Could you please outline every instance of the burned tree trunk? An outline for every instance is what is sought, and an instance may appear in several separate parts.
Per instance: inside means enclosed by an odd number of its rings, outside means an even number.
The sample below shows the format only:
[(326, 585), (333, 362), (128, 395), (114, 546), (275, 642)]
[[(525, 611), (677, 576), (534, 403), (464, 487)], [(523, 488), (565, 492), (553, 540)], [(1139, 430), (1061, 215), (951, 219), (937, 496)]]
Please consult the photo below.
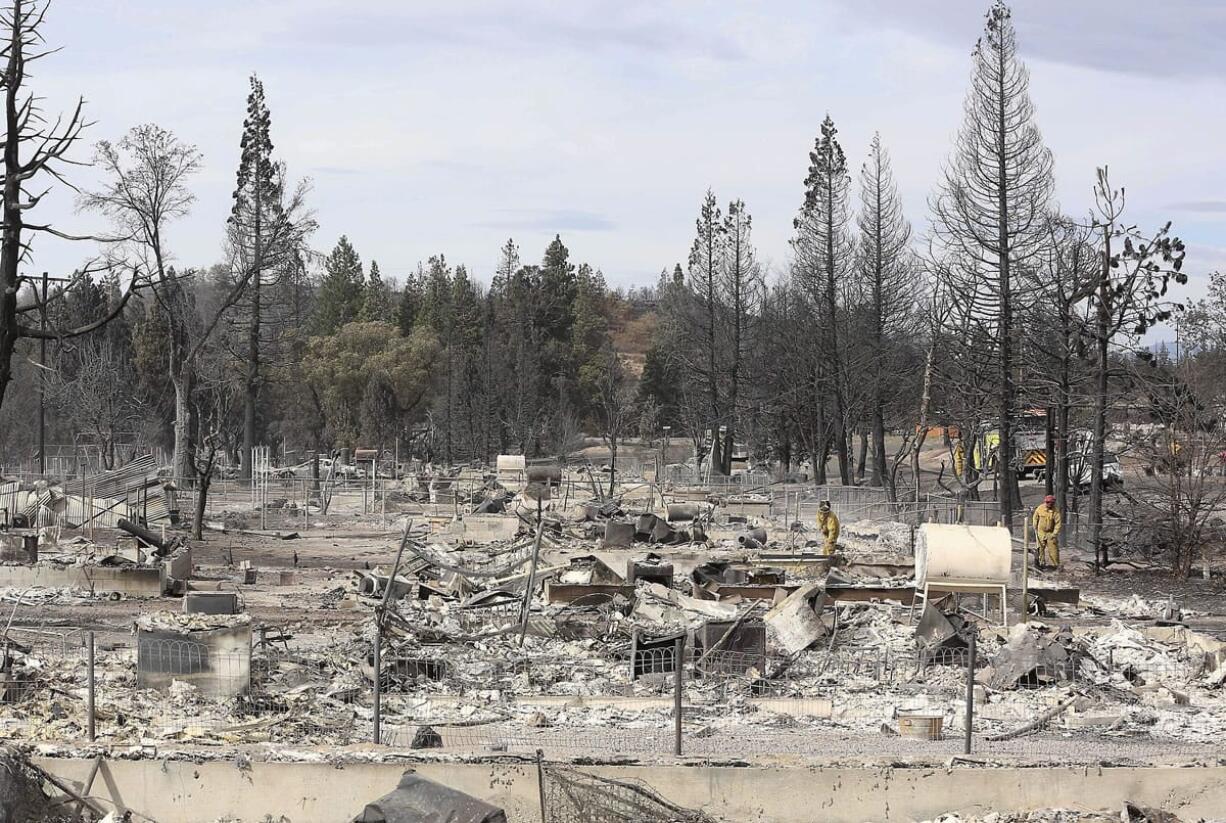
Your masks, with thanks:
[(172, 366), (170, 376), (175, 395), (174, 400), (175, 415), (173, 425), (174, 454), (173, 477), (178, 484), (185, 484), (194, 475), (192, 459), (191, 426), (192, 419), (190, 398), (191, 390), (191, 378), (188, 372), (179, 370)]
[[(134, 275), (132, 283), (104, 317), (74, 329), (42, 328), (36, 323), (22, 323), (23, 313), (36, 310), (44, 320), (47, 315), (46, 301), (36, 297), (32, 306), (20, 307), (17, 300), (24, 280), (18, 269), (30, 247), (28, 233), (40, 232), (66, 239), (84, 239), (65, 234), (48, 225), (27, 222), (27, 212), (36, 207), (46, 192), (31, 194), (35, 187), (44, 184), (43, 175), (62, 182), (62, 170), (57, 168), (81, 136), (86, 124), (82, 117), (83, 101), (79, 99), (72, 114), (58, 119), (44, 110), (41, 98), (26, 90), (30, 62), (56, 53), (56, 49), (42, 49), (41, 27), (47, 10), (46, 5), (12, 0), (2, 18), (6, 31), (0, 50), (4, 65), (3, 84), (4, 103), (3, 173), (0, 242), (0, 409), (13, 376), (12, 361), (19, 338), (60, 339), (79, 336), (103, 327), (122, 312), (139, 279)], [(36, 53), (27, 55), (26, 46), (32, 47)], [(22, 149), (29, 151), (23, 160)]]
[(192, 532), (194, 539), (199, 540), (203, 539), (203, 525), (211, 483), (215, 468), (218, 449), (215, 438), (206, 438), (208, 442), (204, 459), (195, 466), (198, 478), (197, 493)]
[(1096, 570), (1104, 569), (1108, 561), (1102, 540), (1102, 487), (1108, 382), (1108, 351), (1110, 334), (1111, 276), (1111, 232), (1104, 228), (1103, 270), (1095, 322), (1095, 356), (1096, 365), (1091, 464), (1090, 470), (1089, 529), (1090, 543), (1094, 553)]
[(928, 414), (931, 397), (932, 376), (935, 360), (935, 337), (929, 344), (925, 358), (920, 405), (918, 419), (918, 429), (915, 441), (911, 450), (911, 470), (914, 489), (914, 501), (917, 507), (921, 498), (920, 463), (919, 456), (926, 439), (928, 431)]

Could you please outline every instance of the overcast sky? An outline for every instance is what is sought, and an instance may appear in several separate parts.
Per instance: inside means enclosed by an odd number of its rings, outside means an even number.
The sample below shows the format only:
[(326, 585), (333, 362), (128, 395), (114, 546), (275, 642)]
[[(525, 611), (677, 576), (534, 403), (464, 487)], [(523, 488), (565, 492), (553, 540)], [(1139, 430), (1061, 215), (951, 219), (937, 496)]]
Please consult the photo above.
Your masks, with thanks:
[[(928, 223), (927, 200), (955, 132), (987, 0), (877, 0), (520, 2), (377, 0), (55, 0), (44, 32), (49, 44), (64, 49), (36, 65), (32, 86), (53, 112), (86, 97), (91, 140), (119, 138), (132, 125), (154, 121), (203, 150), (195, 210), (170, 234), (176, 259), (186, 266), (217, 262), (234, 179), (250, 72), (264, 80), (277, 153), (294, 177), (310, 177), (319, 226), (312, 245), (324, 252), (347, 233), (366, 262), (377, 259), (385, 275), (398, 276), (439, 251), (487, 281), (503, 241), (513, 236), (526, 262), (537, 260), (556, 231), (577, 259), (600, 267), (613, 285), (644, 285), (687, 254), (700, 199), (710, 186), (722, 202), (738, 197), (747, 201), (762, 258), (782, 270), (812, 142), (827, 111), (834, 117), (852, 166), (857, 169), (876, 130), (891, 152), (910, 218), (921, 235)], [(1110, 164), (1113, 181), (1128, 188), (1132, 220), (1145, 227), (1171, 219), (1188, 244), (1190, 273), (1226, 268), (1226, 49), (1226, 3), (1210, 0), (1017, 0), (1014, 14), (1043, 133), (1055, 155), (1059, 202), (1071, 214), (1085, 213), (1096, 165)], [(96, 220), (72, 214), (72, 195), (59, 190), (37, 212), (68, 231), (95, 228)], [(63, 272), (80, 262), (84, 250), (42, 240), (31, 269)]]

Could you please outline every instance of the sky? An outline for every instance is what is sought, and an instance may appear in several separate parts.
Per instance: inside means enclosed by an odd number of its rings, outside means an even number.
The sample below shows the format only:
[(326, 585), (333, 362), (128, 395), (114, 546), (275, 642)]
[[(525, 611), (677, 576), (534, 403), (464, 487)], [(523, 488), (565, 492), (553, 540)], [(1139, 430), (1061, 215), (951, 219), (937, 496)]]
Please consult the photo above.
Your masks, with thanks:
[[(890, 152), (909, 218), (921, 239), (929, 227), (928, 201), (958, 128), (975, 42), (982, 28), (988, 0), (664, 0), (480, 2), (469, 0), (54, 0), (43, 35), (59, 52), (36, 63), (30, 83), (49, 113), (69, 109), (82, 95), (91, 121), (86, 140), (116, 139), (136, 124), (155, 121), (204, 153), (193, 212), (173, 225), (168, 242), (180, 266), (217, 263), (233, 186), (250, 73), (264, 81), (276, 153), (294, 177), (311, 180), (310, 204), (320, 225), (311, 246), (324, 253), (345, 233), (366, 262), (376, 259), (384, 275), (398, 278), (438, 252), (488, 281), (506, 239), (515, 238), (525, 262), (535, 262), (558, 232), (576, 260), (593, 264), (616, 286), (646, 286), (688, 254), (701, 197), (710, 187), (722, 203), (743, 198), (752, 214), (759, 255), (776, 273), (786, 269), (792, 220), (802, 200), (809, 151), (825, 114), (833, 116), (851, 166), (857, 170), (876, 131)], [(1145, 229), (1171, 220), (1186, 244), (1193, 291), (1202, 290), (1207, 272), (1226, 268), (1226, 49), (1226, 3), (1206, 0), (1016, 0), (1014, 14), (1040, 127), (1055, 158), (1058, 202), (1067, 214), (1086, 214), (1096, 166), (1108, 164), (1113, 182), (1127, 190), (1130, 220)], [(32, 213), (77, 234), (104, 229), (97, 216), (75, 213), (73, 192), (60, 185)], [(79, 244), (39, 239), (29, 269), (66, 274), (92, 251)], [(95, 179), (91, 168), (72, 168), (70, 180), (87, 188)], [(74, 156), (87, 161), (93, 151), (87, 143)]]

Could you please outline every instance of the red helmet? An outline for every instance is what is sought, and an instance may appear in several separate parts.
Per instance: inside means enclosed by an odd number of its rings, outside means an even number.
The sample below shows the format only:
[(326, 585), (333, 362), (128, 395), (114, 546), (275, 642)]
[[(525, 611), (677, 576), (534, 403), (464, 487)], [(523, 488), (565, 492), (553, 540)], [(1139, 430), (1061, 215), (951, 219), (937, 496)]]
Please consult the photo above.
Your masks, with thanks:
[(1044, 504), (1054, 505), (1056, 501), (1055, 496), (1051, 495), (1047, 495), (1044, 499)]

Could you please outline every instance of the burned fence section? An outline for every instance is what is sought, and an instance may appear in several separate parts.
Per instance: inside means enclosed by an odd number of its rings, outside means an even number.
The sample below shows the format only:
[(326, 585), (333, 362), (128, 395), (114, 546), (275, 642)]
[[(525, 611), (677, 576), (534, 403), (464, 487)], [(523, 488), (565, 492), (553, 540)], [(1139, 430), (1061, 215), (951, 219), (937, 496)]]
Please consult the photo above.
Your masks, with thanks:
[(11, 655), (7, 646), (0, 655), (0, 705), (11, 706), (19, 706), (27, 700), (45, 692), (46, 685), (39, 669), (22, 664), (25, 658), (19, 659)]
[(671, 802), (640, 780), (620, 780), (592, 774), (570, 767), (547, 765), (541, 771), (542, 819), (551, 823), (716, 823), (716, 819), (697, 810), (687, 809)]
[(466, 725), (457, 722), (437, 723), (418, 723), (382, 727), (380, 742), (390, 748), (411, 750), (438, 749), (453, 753), (474, 755), (507, 754), (522, 756), (541, 750), (551, 759), (566, 759), (584, 757), (611, 759), (628, 756), (645, 758), (673, 752), (674, 733), (663, 724), (670, 722), (665, 713), (651, 725), (629, 727), (612, 724), (596, 726), (554, 725), (533, 720), (534, 712), (529, 712), (523, 724), (476, 722)]

